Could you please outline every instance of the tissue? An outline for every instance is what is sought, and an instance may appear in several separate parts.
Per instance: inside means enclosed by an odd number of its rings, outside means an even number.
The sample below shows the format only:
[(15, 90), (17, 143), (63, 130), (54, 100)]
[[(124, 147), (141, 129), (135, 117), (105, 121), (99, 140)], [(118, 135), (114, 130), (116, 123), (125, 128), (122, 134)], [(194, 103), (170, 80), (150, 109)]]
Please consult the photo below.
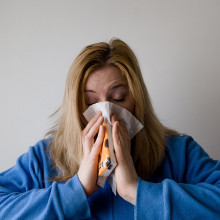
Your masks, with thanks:
[(114, 194), (116, 195), (116, 184), (114, 176), (114, 169), (117, 165), (114, 153), (114, 149), (111, 131), (111, 118), (112, 114), (115, 114), (118, 121), (122, 122), (127, 130), (128, 136), (132, 139), (143, 127), (143, 125), (127, 110), (113, 103), (109, 102), (100, 102), (90, 106), (83, 114), (88, 122), (95, 116), (97, 112), (101, 111), (104, 118), (103, 126), (105, 126), (107, 132), (106, 132), (103, 143), (102, 149), (100, 154), (99, 169), (99, 173), (97, 183), (99, 186), (104, 187), (106, 179), (109, 183), (111, 187)]

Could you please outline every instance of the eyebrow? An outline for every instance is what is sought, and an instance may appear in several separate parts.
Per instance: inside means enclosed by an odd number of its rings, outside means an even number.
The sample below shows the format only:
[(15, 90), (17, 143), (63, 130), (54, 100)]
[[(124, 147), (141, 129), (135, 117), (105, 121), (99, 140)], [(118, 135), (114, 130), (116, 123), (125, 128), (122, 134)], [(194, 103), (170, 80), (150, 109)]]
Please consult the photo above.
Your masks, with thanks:
[[(114, 90), (120, 87), (128, 87), (124, 84), (118, 84), (120, 85), (116, 85), (111, 88), (110, 91), (113, 90)], [(86, 92), (97, 93), (95, 91), (91, 90), (89, 90), (85, 89), (84, 92)]]

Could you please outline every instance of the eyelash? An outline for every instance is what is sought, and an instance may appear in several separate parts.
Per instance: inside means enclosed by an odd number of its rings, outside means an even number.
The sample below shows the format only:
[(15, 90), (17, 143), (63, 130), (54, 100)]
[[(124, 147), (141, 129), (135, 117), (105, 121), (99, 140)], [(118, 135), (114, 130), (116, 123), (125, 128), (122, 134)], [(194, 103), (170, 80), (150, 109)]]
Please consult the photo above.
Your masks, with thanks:
[[(124, 99), (117, 99), (119, 100), (113, 99), (113, 101), (118, 102), (122, 102), (126, 99), (122, 98)], [(90, 106), (96, 103), (90, 103), (92, 104), (87, 104), (87, 106)]]
[(126, 99), (122, 98), (124, 99), (117, 99), (119, 100), (114, 99), (114, 101), (118, 102), (122, 102)]
[[(122, 102), (126, 99), (124, 98), (120, 99), (112, 99), (113, 101), (118, 102)], [(95, 103), (87, 104), (87, 106), (90, 106), (96, 103), (95, 101)]]

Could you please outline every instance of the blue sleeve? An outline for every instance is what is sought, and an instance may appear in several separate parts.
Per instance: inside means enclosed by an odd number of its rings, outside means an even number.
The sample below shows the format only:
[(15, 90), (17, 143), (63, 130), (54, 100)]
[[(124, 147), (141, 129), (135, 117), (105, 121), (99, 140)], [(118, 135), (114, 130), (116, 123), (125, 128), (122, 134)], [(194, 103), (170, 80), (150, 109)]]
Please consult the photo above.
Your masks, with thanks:
[(83, 219), (91, 217), (90, 209), (88, 201), (82, 186), (77, 175), (76, 175), (66, 182), (48, 182), (48, 166), (45, 160), (45, 155), (38, 156), (40, 150), (32, 147), (29, 152), (21, 156), (17, 161), (16, 165), (10, 169), (0, 174), (0, 213), (1, 219), (75, 219)]
[(175, 149), (171, 149), (170, 154), (172, 158), (173, 173), (176, 173), (176, 179), (166, 178), (159, 182), (155, 183), (145, 181), (140, 178), (138, 179), (137, 196), (135, 211), (135, 215), (136, 219), (179, 219), (177, 220), (185, 219), (198, 219), (202, 220), (209, 219), (220, 219), (220, 161), (216, 161), (210, 158), (198, 144), (191, 138), (186, 136), (182, 142), (175, 145)]

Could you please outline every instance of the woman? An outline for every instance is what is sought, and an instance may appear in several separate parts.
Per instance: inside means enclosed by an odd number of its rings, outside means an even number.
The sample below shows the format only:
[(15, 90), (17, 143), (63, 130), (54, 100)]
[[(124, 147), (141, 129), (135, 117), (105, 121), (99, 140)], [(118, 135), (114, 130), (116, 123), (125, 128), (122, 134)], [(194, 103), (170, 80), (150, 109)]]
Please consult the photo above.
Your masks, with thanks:
[[(151, 105), (150, 100), (136, 57), (126, 43), (118, 39), (114, 39), (107, 43), (99, 43), (90, 45), (83, 49), (72, 64), (67, 79), (64, 99), (62, 105), (56, 113), (59, 117), (57, 122), (48, 134), (48, 138), (39, 142), (35, 146), (30, 148), (28, 153), (21, 156), (14, 167), (2, 173), (0, 177), (0, 216), (5, 219), (154, 219), (220, 219), (220, 163), (211, 159), (191, 137), (182, 135), (162, 125), (156, 116)], [(100, 112), (88, 123), (82, 113), (92, 104), (105, 101), (110, 101), (130, 111), (145, 127), (130, 141), (126, 130), (121, 122), (117, 121), (117, 115), (112, 116), (112, 130), (115, 153), (118, 165), (115, 169), (115, 177), (118, 195), (113, 194), (108, 183), (102, 188), (97, 187), (97, 167), (100, 148), (104, 135), (103, 118)]]

